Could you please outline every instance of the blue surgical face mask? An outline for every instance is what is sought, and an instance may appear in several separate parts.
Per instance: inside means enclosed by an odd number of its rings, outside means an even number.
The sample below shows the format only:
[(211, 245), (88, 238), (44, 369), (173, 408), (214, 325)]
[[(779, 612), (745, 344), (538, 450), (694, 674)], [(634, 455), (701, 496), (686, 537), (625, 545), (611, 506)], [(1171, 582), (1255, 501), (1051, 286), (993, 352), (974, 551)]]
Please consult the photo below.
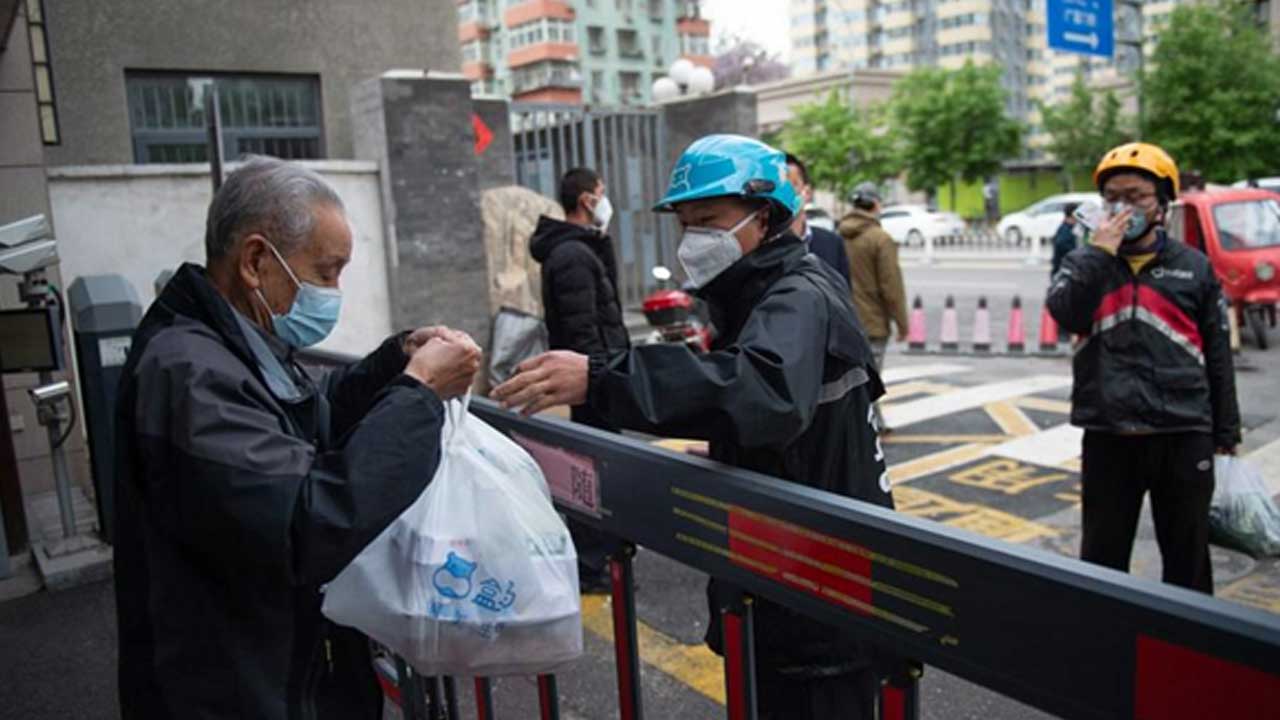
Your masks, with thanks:
[(287, 263), (273, 245), (266, 243), (299, 290), (288, 312), (283, 315), (275, 314), (259, 289), (258, 296), (271, 314), (274, 331), (278, 338), (295, 348), (304, 348), (318, 344), (330, 335), (337, 323), (341, 311), (342, 294), (339, 289), (322, 287), (300, 281)]
[(1111, 213), (1113, 217), (1128, 209), (1132, 211), (1123, 240), (1126, 244), (1135, 242), (1145, 236), (1151, 227), (1146, 212), (1123, 201), (1111, 203)]

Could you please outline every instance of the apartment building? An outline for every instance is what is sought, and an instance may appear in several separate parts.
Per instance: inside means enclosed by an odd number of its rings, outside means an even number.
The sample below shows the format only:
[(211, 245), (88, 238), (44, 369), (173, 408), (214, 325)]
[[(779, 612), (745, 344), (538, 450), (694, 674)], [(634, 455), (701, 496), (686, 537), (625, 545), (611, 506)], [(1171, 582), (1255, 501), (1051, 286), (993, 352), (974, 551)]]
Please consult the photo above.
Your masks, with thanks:
[(650, 102), (652, 82), (665, 74), (672, 62), (682, 57), (707, 66), (711, 65), (710, 24), (702, 15), (699, 0), (458, 0), (458, 33), (463, 61), (463, 72), (473, 82), (473, 95), (508, 96), (516, 100), (614, 105), (642, 105)]

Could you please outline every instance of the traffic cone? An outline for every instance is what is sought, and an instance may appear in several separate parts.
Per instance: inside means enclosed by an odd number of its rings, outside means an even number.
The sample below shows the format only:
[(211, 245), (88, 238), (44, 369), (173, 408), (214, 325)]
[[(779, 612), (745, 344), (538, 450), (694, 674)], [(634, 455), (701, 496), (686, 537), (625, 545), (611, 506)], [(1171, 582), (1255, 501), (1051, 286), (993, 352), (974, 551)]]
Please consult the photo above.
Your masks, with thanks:
[(1015, 295), (1012, 302), (1007, 335), (1007, 352), (1012, 353), (1021, 353), (1025, 351), (1025, 329), (1022, 306), (1020, 297)]
[(943, 352), (958, 352), (959, 347), (958, 326), (958, 319), (953, 296), (947, 296), (942, 319), (941, 334), (941, 348)]
[(926, 317), (923, 309), (921, 296), (917, 295), (914, 300), (909, 322), (908, 350), (916, 352), (926, 351), (927, 345)]
[(978, 353), (988, 353), (991, 349), (991, 339), (990, 316), (985, 296), (979, 298), (974, 322), (973, 341), (973, 350)]
[(1059, 335), (1057, 323), (1053, 318), (1047, 307), (1043, 305), (1040, 322), (1040, 351), (1044, 353), (1057, 353), (1059, 348)]

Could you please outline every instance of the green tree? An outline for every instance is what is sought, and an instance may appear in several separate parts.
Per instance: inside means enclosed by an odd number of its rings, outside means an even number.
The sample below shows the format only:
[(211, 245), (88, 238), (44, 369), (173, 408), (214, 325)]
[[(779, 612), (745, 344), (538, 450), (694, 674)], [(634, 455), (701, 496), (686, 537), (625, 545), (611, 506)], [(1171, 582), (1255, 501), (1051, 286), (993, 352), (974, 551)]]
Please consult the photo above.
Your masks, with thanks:
[(794, 109), (793, 116), (784, 126), (780, 135), (781, 146), (804, 160), (814, 186), (843, 197), (857, 184), (864, 181), (881, 182), (901, 172), (894, 136), (889, 127), (889, 116), (885, 106), (874, 106), (862, 109), (851, 107), (842, 92), (833, 91), (824, 102), (801, 105)]
[(892, 117), (901, 141), (902, 157), (909, 187), (914, 190), (931, 192), (944, 183), (951, 182), (952, 207), (955, 203), (955, 180), (976, 181), (998, 172), (1003, 161), (1018, 154), (1021, 150), (1023, 130), (1022, 124), (1005, 116), (1006, 94), (1000, 83), (1001, 71), (998, 66), (980, 66), (967, 62), (961, 69), (920, 68), (905, 76), (896, 86), (892, 103)]
[(1214, 5), (1179, 6), (1172, 12), (1167, 26), (1160, 35), (1141, 86), (1145, 115), (1144, 138), (1165, 148), (1183, 168), (1198, 169), (1209, 182), (1227, 182), (1280, 170), (1280, 60), (1250, 9), (1253, 4), (1229, 1)]
[(1074, 191), (1074, 178), (1092, 171), (1107, 150), (1133, 139), (1121, 119), (1121, 103), (1113, 91), (1109, 90), (1096, 97), (1087, 86), (1082, 75), (1078, 74), (1072, 86), (1070, 98), (1066, 102), (1051, 106), (1040, 104), (1044, 127), (1051, 139), (1047, 148), (1062, 165), (1067, 175), (1069, 185)]

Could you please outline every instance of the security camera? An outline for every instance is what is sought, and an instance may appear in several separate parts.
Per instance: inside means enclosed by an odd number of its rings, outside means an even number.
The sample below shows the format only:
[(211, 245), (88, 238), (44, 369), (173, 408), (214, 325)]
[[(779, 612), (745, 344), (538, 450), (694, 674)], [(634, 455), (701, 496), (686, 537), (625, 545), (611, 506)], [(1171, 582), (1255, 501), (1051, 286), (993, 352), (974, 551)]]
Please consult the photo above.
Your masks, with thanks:
[(53, 238), (51, 229), (45, 216), (41, 214), (8, 224), (0, 227), (0, 272), (21, 275), (58, 263), (56, 242)]
[(37, 405), (50, 405), (70, 395), (70, 385), (68, 381), (61, 381), (29, 389), (28, 393), (33, 402)]

